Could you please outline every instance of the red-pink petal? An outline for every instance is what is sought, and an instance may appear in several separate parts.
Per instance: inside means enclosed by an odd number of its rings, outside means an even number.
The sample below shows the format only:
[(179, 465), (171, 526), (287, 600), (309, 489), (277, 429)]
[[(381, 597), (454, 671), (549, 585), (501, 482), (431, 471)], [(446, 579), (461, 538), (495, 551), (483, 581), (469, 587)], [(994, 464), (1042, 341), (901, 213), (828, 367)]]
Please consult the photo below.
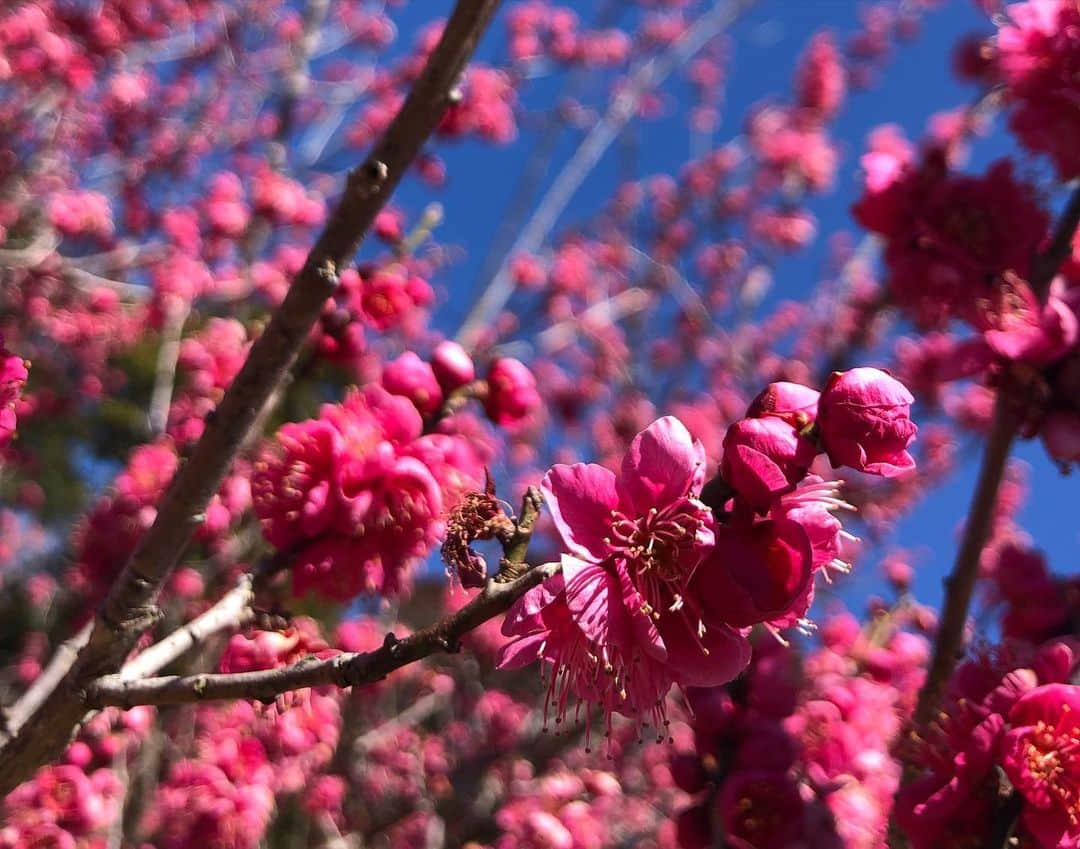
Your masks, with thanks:
[(566, 600), (572, 616), (579, 629), (590, 639), (603, 646), (614, 644), (624, 646), (632, 641), (626, 609), (623, 605), (622, 594), (618, 579), (602, 565), (584, 561), (564, 554), (562, 571), (566, 588)]
[(712, 687), (726, 683), (737, 677), (749, 664), (751, 653), (749, 641), (737, 631), (724, 625), (707, 626), (703, 635), (696, 639), (691, 629), (697, 626), (680, 613), (668, 613), (662, 616), (659, 625), (668, 653), (668, 664), (677, 680), (682, 686)]
[(657, 420), (634, 438), (624, 458), (618, 481), (618, 488), (624, 507), (642, 515), (651, 507), (665, 505), (692, 492), (696, 494), (704, 481), (705, 465), (704, 449), (701, 443), (693, 439), (681, 421), (670, 415)]
[(500, 648), (496, 665), (500, 669), (517, 669), (528, 665), (540, 659), (542, 646), (550, 634), (545, 630), (517, 638), (507, 643)]
[(603, 539), (609, 535), (611, 511), (617, 507), (619, 499), (616, 491), (615, 476), (610, 470), (595, 464), (581, 464), (567, 465), (559, 464), (552, 467), (545, 476), (541, 485), (545, 500), (564, 543), (572, 553), (587, 560), (596, 561), (604, 559), (609, 552), (609, 546)]

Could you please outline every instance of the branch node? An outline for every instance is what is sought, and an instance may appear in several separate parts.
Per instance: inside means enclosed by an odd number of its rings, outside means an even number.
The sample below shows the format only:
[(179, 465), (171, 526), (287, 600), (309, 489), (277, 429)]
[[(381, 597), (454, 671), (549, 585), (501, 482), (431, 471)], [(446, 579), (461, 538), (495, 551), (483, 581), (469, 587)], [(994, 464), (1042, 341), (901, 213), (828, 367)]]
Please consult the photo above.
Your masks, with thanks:
[(389, 169), (386, 163), (379, 160), (371, 160), (366, 167), (369, 177), (377, 183), (381, 183), (387, 179), (389, 175)]
[(340, 277), (338, 273), (336, 264), (332, 258), (327, 258), (316, 268), (316, 273), (320, 281), (324, 283), (331, 289), (337, 289), (340, 285)]
[(460, 652), (462, 648), (460, 641), (455, 639), (451, 639), (445, 636), (436, 637), (436, 642), (442, 649), (445, 653), (455, 654)]

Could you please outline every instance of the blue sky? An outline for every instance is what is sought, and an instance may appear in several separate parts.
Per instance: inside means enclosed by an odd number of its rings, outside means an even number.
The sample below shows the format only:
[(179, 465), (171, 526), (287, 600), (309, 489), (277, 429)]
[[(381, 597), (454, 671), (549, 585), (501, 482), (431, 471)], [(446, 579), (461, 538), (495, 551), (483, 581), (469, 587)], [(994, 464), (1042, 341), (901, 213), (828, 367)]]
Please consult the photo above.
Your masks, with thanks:
[[(871, 90), (854, 92), (833, 127), (843, 157), (833, 192), (809, 202), (819, 224), (819, 239), (815, 247), (777, 265), (772, 298), (798, 298), (816, 285), (826, 261), (826, 236), (842, 229), (860, 237), (848, 210), (858, 191), (858, 158), (868, 131), (885, 121), (899, 124), (910, 139), (920, 137), (931, 114), (972, 101), (975, 90), (956, 81), (950, 72), (951, 49), (959, 35), (970, 32), (990, 33), (991, 25), (970, 0), (952, 0), (926, 15), (917, 39), (899, 45)], [(516, 144), (501, 148), (473, 143), (439, 146), (448, 167), (449, 183), (439, 198), (447, 211), (438, 233), (439, 241), (462, 246), (465, 256), (439, 276), (445, 300), (436, 317), (436, 326), (452, 333), (471, 302), (469, 295), (535, 139), (526, 129)], [(785, 97), (789, 91), (793, 66), (809, 35), (824, 26), (831, 29), (842, 39), (856, 29), (859, 3), (841, 0), (766, 0), (756, 3), (728, 32), (732, 74), (725, 93), (719, 141), (738, 136), (748, 106), (766, 96)], [(971, 496), (979, 455), (969, 444), (959, 454), (965, 458), (954, 477), (900, 524), (893, 542), (913, 551), (917, 568), (916, 592), (922, 600), (936, 604), (941, 600), (941, 581), (953, 561), (959, 528)], [(1030, 465), (1033, 487), (1021, 520), (1047, 554), (1056, 572), (1072, 570), (1080, 537), (1073, 479), (1061, 476), (1037, 442), (1020, 443), (1014, 454)], [(667, 117), (631, 128), (640, 174), (676, 173), (689, 154), (691, 141), (685, 125), (685, 112), (673, 107)], [(615, 156), (609, 154), (586, 179), (559, 223), (565, 226), (586, 221), (600, 209), (619, 179)], [(397, 49), (410, 46), (418, 29), (451, 8), (449, 0), (423, 0), (392, 12), (402, 37)], [(847, 603), (857, 608), (868, 594), (884, 589), (872, 554), (837, 590)], [(980, 172), (992, 160), (1012, 150), (1008, 136), (996, 125), (992, 134), (974, 145), (968, 169)], [(432, 196), (413, 180), (402, 187), (396, 201), (408, 210), (419, 210)], [(548, 181), (574, 149), (580, 136), (564, 131), (549, 165)], [(497, 22), (480, 47), (480, 58), (502, 55), (502, 26)], [(534, 97), (551, 97), (558, 91), (560, 80), (540, 78), (531, 83)], [(685, 84), (674, 78), (664, 90), (674, 105), (687, 96)], [(597, 3), (570, 3), (587, 22)]]

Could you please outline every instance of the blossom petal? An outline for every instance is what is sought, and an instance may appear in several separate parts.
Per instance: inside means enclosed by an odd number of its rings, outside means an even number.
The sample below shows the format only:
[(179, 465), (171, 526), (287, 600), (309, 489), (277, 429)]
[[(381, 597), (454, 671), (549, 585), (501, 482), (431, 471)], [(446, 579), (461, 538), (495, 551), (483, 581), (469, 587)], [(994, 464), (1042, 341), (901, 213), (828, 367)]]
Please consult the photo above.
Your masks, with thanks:
[(749, 641), (735, 629), (722, 625), (708, 625), (699, 636), (690, 631), (694, 626), (688, 617), (678, 612), (674, 613), (668, 612), (661, 617), (659, 627), (664, 636), (668, 652), (668, 664), (678, 682), (684, 686), (712, 687), (721, 685), (735, 679), (749, 664), (751, 653)]
[(497, 669), (517, 669), (528, 665), (540, 659), (543, 646), (550, 634), (546, 631), (541, 631), (517, 638), (503, 645), (499, 651), (496, 665)]
[(716, 549), (696, 570), (691, 587), (692, 594), (703, 606), (707, 621), (743, 627), (787, 616), (805, 593), (807, 584), (812, 578), (813, 548), (804, 528), (791, 519), (761, 521), (750, 528), (723, 527), (718, 534)]
[(564, 591), (564, 580), (561, 573), (556, 573), (540, 584), (530, 589), (515, 602), (504, 618), (501, 630), (505, 636), (519, 636), (540, 629), (547, 629), (542, 617), (544, 611), (553, 604)]
[(562, 555), (563, 575), (566, 587), (566, 600), (572, 617), (580, 630), (590, 639), (603, 646), (615, 643), (624, 644), (629, 636), (629, 625), (618, 579), (602, 565), (581, 560), (570, 555)]
[(778, 495), (793, 488), (781, 468), (767, 455), (749, 446), (737, 444), (727, 449), (736, 459), (732, 460), (726, 452), (725, 459), (729, 461), (726, 465), (731, 474), (729, 482), (750, 505), (757, 507), (768, 507)]
[(651, 507), (665, 505), (692, 492), (697, 495), (704, 481), (705, 465), (705, 452), (701, 443), (693, 439), (681, 421), (670, 415), (657, 420), (634, 438), (624, 459), (618, 481), (619, 492), (623, 505), (639, 514), (644, 514)]
[(597, 562), (605, 558), (609, 552), (609, 546), (604, 540), (609, 533), (611, 511), (617, 507), (619, 501), (613, 472), (597, 464), (557, 464), (550, 469), (542, 481), (541, 488), (559, 533), (570, 552), (588, 561)]
[(617, 571), (623, 603), (628, 613), (635, 641), (646, 653), (659, 662), (665, 662), (667, 658), (667, 650), (653, 617), (644, 611), (645, 601), (631, 580), (624, 563), (616, 563)]

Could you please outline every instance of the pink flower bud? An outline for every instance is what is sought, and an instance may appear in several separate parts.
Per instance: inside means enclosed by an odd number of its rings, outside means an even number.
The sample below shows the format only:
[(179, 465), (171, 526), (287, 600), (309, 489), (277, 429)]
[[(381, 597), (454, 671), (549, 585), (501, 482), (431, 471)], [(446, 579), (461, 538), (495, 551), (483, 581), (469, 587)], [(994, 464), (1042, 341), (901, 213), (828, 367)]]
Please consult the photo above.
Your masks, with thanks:
[(541, 401), (532, 372), (519, 360), (512, 358), (499, 358), (493, 362), (488, 374), (489, 393), (486, 403), (486, 410), (489, 417), (500, 426), (511, 427), (520, 423), (536, 410), (540, 405)]
[(778, 418), (744, 419), (732, 425), (725, 436), (721, 473), (730, 486), (750, 505), (761, 508), (768, 507), (778, 495), (792, 490), (795, 484), (804, 477), (816, 454), (816, 449), (812, 442), (800, 436), (792, 425)]
[(382, 385), (392, 394), (403, 396), (411, 400), (422, 415), (433, 415), (443, 403), (443, 393), (432, 367), (413, 352), (408, 351), (384, 366), (382, 377)]
[(819, 402), (818, 423), (822, 441), (833, 467), (847, 466), (870, 474), (893, 477), (914, 468), (916, 462), (906, 450), (917, 432), (917, 426), (910, 420), (909, 411), (914, 398), (902, 384), (885, 372), (872, 368), (857, 368), (849, 371), (834, 373), (821, 395)]
[(449, 393), (475, 380), (475, 366), (469, 353), (459, 344), (450, 340), (446, 340), (437, 345), (432, 353), (431, 364), (435, 376), (445, 393)]
[(751, 403), (746, 414), (748, 418), (761, 418), (769, 416), (782, 419), (799, 430), (816, 420), (820, 393), (810, 388), (797, 383), (782, 381), (769, 384)]

